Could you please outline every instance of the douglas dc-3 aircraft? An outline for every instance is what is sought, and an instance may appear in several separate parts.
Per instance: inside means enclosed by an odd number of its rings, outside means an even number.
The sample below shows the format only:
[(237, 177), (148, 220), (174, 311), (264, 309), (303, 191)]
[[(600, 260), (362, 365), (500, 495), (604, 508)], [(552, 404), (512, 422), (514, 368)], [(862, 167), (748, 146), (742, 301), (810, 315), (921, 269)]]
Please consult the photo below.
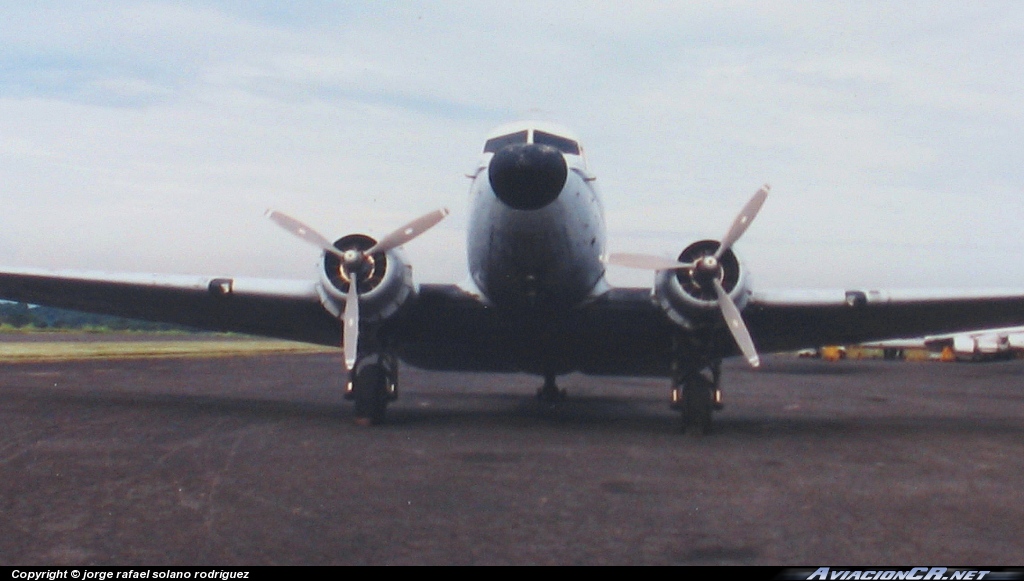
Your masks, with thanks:
[[(382, 421), (387, 403), (398, 396), (398, 361), (429, 370), (532, 373), (544, 377), (538, 396), (549, 401), (561, 398), (555, 377), (575, 371), (595, 375), (666, 377), (670, 380), (672, 406), (680, 411), (686, 432), (708, 432), (713, 410), (721, 407), (720, 364), (724, 357), (742, 355), (755, 368), (763, 352), (1024, 324), (1024, 292), (928, 293), (867, 290), (752, 292), (744, 269), (732, 248), (749, 226), (769, 194), (767, 185), (755, 193), (721, 240), (699, 240), (686, 247), (675, 260), (640, 254), (607, 254), (604, 215), (595, 182), (578, 139), (563, 128), (546, 123), (524, 122), (501, 127), (489, 135), (471, 181), (468, 244), (469, 279), (461, 285), (416, 285), (400, 247), (441, 221), (448, 210), (431, 212), (379, 240), (353, 233), (332, 242), (305, 224), (276, 210), (266, 214), (279, 226), (323, 250), (318, 275), (314, 280), (280, 280), (1, 269), (0, 298), (81, 310), (343, 347), (347, 396), (355, 401), (354, 416), (364, 424)], [(653, 270), (653, 288), (610, 288), (605, 279), (606, 264)]]

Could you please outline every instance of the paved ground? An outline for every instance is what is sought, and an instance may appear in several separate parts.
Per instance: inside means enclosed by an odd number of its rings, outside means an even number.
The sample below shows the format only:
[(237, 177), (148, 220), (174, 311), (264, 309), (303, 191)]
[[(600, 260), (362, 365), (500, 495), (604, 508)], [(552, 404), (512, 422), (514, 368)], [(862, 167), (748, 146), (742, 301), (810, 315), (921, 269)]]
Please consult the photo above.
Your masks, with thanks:
[(339, 358), (330, 354), (219, 359), (177, 359), (5, 365), (0, 371), (0, 564), (406, 564), (410, 563), (853, 564), (1021, 565), (1024, 556), (1024, 362), (969, 364), (804, 361), (769, 357), (765, 370), (754, 374), (736, 364), (726, 365), (727, 409), (717, 416), (717, 434), (697, 440), (678, 434), (663, 381), (564, 377), (571, 399), (552, 408), (533, 401), (536, 379), (522, 376), (436, 374), (404, 370), (402, 399), (391, 409), (389, 426), (359, 429), (337, 390)]

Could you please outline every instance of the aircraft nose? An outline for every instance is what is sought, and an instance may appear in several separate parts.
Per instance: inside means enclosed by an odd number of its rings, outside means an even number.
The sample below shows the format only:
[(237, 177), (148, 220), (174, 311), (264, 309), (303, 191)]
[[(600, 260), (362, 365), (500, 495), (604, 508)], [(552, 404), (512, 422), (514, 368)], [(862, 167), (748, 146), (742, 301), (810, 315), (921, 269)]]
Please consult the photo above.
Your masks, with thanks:
[(503, 148), (494, 154), (489, 166), (489, 181), (493, 191), (502, 202), (517, 210), (534, 210), (542, 208), (555, 200), (563, 188), (567, 177), (567, 165), (560, 151), (547, 145), (529, 144), (513, 144)]

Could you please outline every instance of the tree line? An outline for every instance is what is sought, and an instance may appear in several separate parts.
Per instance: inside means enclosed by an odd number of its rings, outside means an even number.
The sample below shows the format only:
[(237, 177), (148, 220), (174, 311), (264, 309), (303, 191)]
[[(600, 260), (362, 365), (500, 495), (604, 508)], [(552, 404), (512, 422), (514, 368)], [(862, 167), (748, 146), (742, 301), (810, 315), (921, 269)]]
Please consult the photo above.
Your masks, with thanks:
[(167, 323), (153, 322), (108, 315), (103, 315), (49, 307), (32, 305), (24, 303), (0, 302), (0, 327), (18, 329), (78, 329), (124, 331), (194, 331), (194, 329)]

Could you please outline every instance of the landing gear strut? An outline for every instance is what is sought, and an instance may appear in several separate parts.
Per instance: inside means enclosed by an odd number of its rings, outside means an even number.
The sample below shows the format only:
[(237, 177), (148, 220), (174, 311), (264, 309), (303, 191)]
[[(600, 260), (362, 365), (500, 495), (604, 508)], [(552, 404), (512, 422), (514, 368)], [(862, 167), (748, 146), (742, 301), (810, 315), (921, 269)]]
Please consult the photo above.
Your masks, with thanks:
[(714, 361), (705, 368), (676, 374), (673, 378), (671, 407), (681, 412), (681, 427), (685, 433), (693, 435), (703, 435), (712, 432), (712, 411), (722, 409), (722, 398), (720, 386), (720, 361)]
[(564, 389), (558, 389), (556, 382), (556, 376), (553, 374), (545, 374), (544, 383), (542, 387), (538, 388), (537, 393), (538, 400), (548, 403), (553, 403), (561, 401), (565, 399), (566, 393)]
[(387, 403), (397, 399), (397, 370), (392, 359), (385, 356), (372, 356), (361, 359), (351, 373), (345, 396), (354, 401), (354, 412), (355, 422), (360, 425), (376, 425), (384, 422)]

